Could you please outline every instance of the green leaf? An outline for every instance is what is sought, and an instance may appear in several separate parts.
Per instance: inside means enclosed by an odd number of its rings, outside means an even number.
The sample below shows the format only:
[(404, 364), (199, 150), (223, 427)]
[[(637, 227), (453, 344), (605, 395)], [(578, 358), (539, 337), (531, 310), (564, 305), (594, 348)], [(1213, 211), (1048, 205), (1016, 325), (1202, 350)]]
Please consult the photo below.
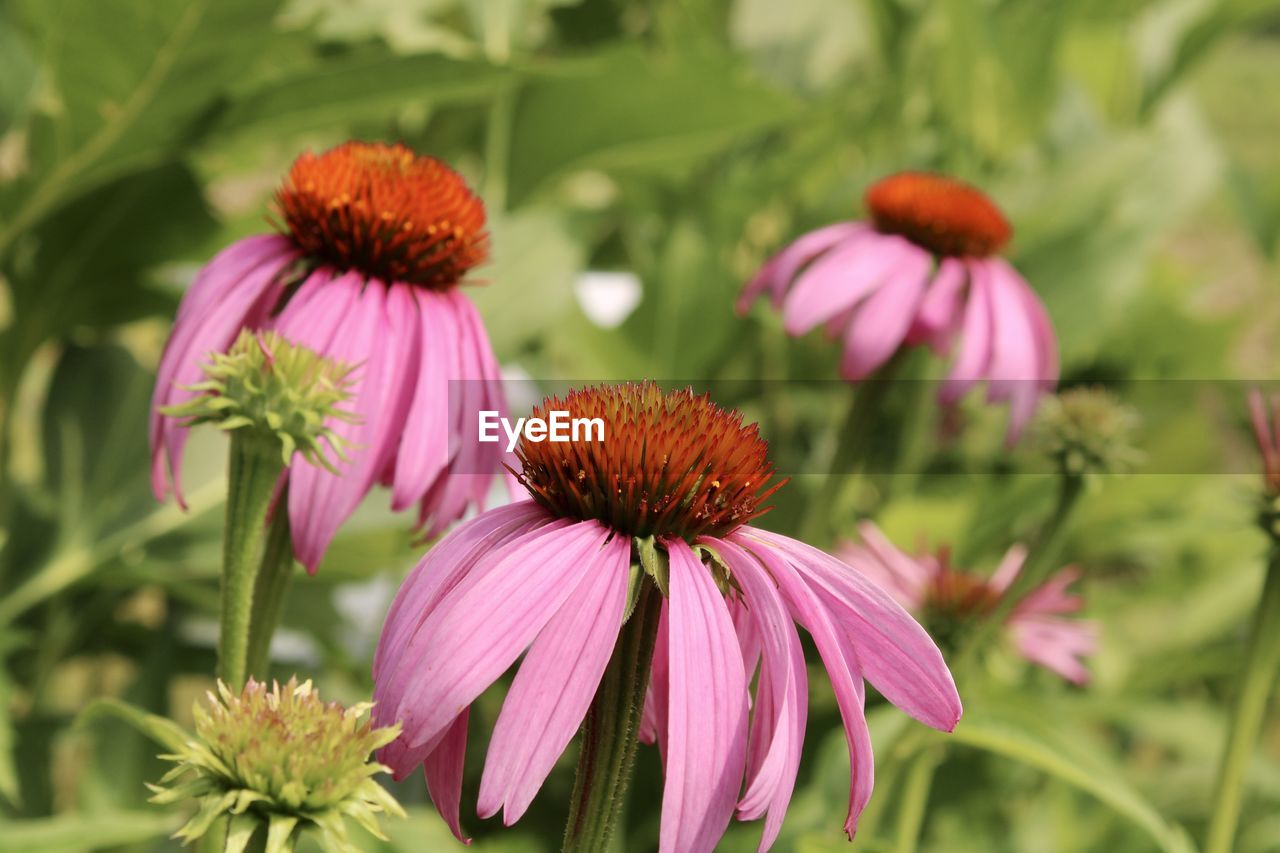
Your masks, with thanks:
[(356, 52), (320, 63), (317, 67), (266, 83), (238, 98), (218, 119), (212, 130), (215, 136), (251, 132), (289, 133), (343, 126), (359, 120), (381, 119), (397, 108), (409, 105), (435, 105), (484, 100), (515, 84), (514, 72), (479, 61), (452, 59), (436, 55), (402, 56)]
[(60, 851), (79, 853), (87, 849), (101, 849), (146, 842), (170, 834), (179, 821), (159, 810), (118, 811), (100, 815), (79, 815), (71, 814), (31, 820), (0, 821), (0, 834), (7, 849), (25, 851), (29, 853), (54, 853)]
[(52, 88), (51, 97), (42, 99), (43, 111), (32, 119), (28, 149), (30, 169), (0, 191), (0, 208), (12, 212), (0, 233), (0, 249), (67, 199), (131, 171), (165, 161), (196, 135), (230, 83), (262, 56), (272, 36), (271, 21), (277, 3), (272, 0), (133, 0), (106, 4), (91, 0), (20, 0), (12, 4), (16, 18), (27, 26)]
[(0, 7), (0, 137), (16, 124), (25, 112), (36, 80), (36, 65), (27, 44), (15, 28), (6, 9)]
[(1089, 747), (1088, 735), (1023, 693), (1007, 702), (992, 701), (989, 697), (968, 702), (965, 715), (949, 739), (1031, 766), (1092, 795), (1148, 833), (1163, 850), (1180, 853), (1194, 849), (1182, 830), (1166, 822), (1152, 805), (1126, 781), (1120, 768), (1111, 763), (1104, 754)]
[(170, 165), (119, 179), (64, 206), (21, 239), (2, 269), (11, 282), (14, 313), (24, 321), (5, 330), (16, 363), (47, 339), (64, 335), (81, 327), (108, 327), (152, 314), (168, 314), (173, 310), (175, 297), (156, 288), (148, 272), (157, 265), (176, 260), (202, 243), (216, 228), (197, 183), (186, 168)]
[(546, 335), (574, 308), (573, 287), (577, 275), (584, 265), (583, 249), (571, 233), (564, 213), (548, 208), (527, 208), (516, 212), (494, 216), (490, 228), (493, 246), (493, 260), (472, 275), (481, 284), (463, 289), (479, 310), (498, 357), (508, 357), (530, 342)]
[(798, 109), (786, 96), (743, 73), (728, 56), (688, 54), (649, 56), (633, 49), (614, 50), (536, 74), (522, 91), (516, 110), (510, 171), (510, 195), (515, 202), (551, 180), (575, 169), (666, 169), (686, 165), (798, 114)]
[(182, 751), (190, 739), (188, 733), (175, 723), (163, 717), (149, 713), (125, 702), (113, 699), (98, 699), (81, 711), (77, 721), (81, 725), (86, 725), (99, 718), (110, 717), (124, 721), (159, 744), (168, 751), (176, 753)]

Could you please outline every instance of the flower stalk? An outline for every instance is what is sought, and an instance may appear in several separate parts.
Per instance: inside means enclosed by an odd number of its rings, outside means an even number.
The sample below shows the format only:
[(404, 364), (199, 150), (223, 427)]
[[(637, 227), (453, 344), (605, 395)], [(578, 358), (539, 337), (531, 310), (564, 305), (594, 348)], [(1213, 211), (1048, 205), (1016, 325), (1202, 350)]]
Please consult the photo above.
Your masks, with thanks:
[(1232, 850), (1244, 798), (1247, 769), (1253, 757), (1268, 699), (1280, 662), (1280, 543), (1273, 541), (1262, 594), (1251, 632), (1245, 665), (1230, 722), (1226, 744), (1221, 763), (1205, 849), (1206, 853), (1227, 853)]
[(654, 584), (646, 580), (642, 584), (634, 610), (623, 628), (598, 690), (582, 726), (581, 747), (563, 846), (564, 853), (596, 853), (607, 850), (621, 817), (633, 771), (639, 725), (649, 678), (662, 598)]
[(266, 530), (264, 521), (270, 508), (277, 481), (284, 469), (278, 440), (271, 436), (248, 430), (237, 430), (232, 434), (228, 476), (228, 491), (224, 532), (219, 644), (217, 673), (220, 679), (238, 690), (249, 673), (249, 651), (254, 599)]
[(294, 569), (293, 547), (287, 510), (287, 485), (276, 501), (277, 506), (266, 539), (261, 562), (255, 583), (247, 658), (247, 672), (263, 677), (269, 665), (270, 641), (280, 621), (285, 597)]

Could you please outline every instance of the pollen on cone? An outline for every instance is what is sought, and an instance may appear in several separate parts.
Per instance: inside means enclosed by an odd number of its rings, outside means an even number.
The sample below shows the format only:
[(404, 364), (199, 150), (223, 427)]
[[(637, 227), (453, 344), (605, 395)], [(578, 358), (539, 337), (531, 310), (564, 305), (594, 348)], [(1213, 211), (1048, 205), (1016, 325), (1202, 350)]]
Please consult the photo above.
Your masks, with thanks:
[(984, 257), (997, 253), (1012, 236), (1012, 228), (999, 209), (984, 193), (962, 182), (942, 176), (923, 172), (902, 172), (877, 181), (866, 191), (865, 202), (872, 218), (879, 231), (901, 235), (941, 256), (961, 256)]
[(488, 245), (483, 204), (458, 173), (436, 158), (418, 155), (402, 144), (348, 142), (320, 154), (306, 153), (297, 158), (276, 198), (285, 234), (306, 254), (343, 270), (352, 269), (387, 282), (406, 282), (443, 290), (457, 284), (467, 271), (487, 259)]

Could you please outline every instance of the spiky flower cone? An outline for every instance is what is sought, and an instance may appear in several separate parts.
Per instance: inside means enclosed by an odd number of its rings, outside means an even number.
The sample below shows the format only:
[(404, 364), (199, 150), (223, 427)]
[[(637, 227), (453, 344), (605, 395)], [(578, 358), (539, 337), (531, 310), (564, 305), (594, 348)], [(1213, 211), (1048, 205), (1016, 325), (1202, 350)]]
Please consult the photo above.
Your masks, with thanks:
[(208, 693), (208, 707), (195, 706), (196, 734), (181, 752), (163, 757), (177, 764), (153, 789), (152, 803), (171, 804), (193, 799), (200, 805), (196, 814), (174, 836), (186, 843), (199, 839), (224, 815), (231, 817), (226, 853), (241, 853), (256, 835), (264, 834), (267, 853), (292, 850), (302, 830), (314, 830), (324, 851), (352, 851), (360, 849), (348, 839), (344, 817), (350, 817), (376, 838), (386, 840), (377, 821), (380, 813), (405, 816), (395, 799), (372, 777), (389, 769), (369, 760), (371, 753), (396, 739), (399, 726), (375, 728), (366, 716), (372, 703), (361, 703), (348, 708), (322, 701), (309, 680), (299, 685), (295, 677), (283, 686), (274, 681), (270, 687), (250, 679), (238, 696), (219, 681), (218, 694)]

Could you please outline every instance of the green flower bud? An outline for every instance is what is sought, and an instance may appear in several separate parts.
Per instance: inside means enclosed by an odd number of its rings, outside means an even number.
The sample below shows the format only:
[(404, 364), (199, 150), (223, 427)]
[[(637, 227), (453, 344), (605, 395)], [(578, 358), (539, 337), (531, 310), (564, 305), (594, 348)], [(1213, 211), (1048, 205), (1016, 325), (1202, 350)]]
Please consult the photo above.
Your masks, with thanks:
[(152, 801), (165, 805), (195, 798), (200, 804), (196, 815), (174, 835), (186, 844), (203, 836), (223, 814), (231, 817), (226, 851), (240, 853), (256, 833), (264, 833), (268, 853), (292, 850), (302, 829), (316, 830), (325, 851), (357, 851), (348, 838), (344, 817), (350, 817), (375, 837), (386, 841), (378, 822), (380, 812), (404, 817), (403, 809), (373, 777), (389, 768), (369, 760), (370, 754), (395, 739), (400, 727), (374, 728), (366, 715), (372, 704), (362, 703), (345, 709), (339, 704), (322, 702), (309, 681), (299, 685), (295, 677), (282, 687), (276, 682), (270, 687), (250, 679), (238, 696), (219, 681), (218, 695), (208, 694), (209, 708), (195, 707), (196, 734), (178, 754), (162, 756), (177, 764), (153, 789)]
[(1042, 405), (1036, 429), (1038, 446), (1055, 461), (1061, 473), (1066, 476), (1083, 478), (1095, 474), (1128, 472), (1140, 464), (1145, 457), (1132, 443), (1141, 421), (1135, 410), (1121, 403), (1108, 391), (1098, 388), (1072, 388), (1046, 399)]
[(306, 347), (295, 345), (275, 333), (244, 330), (225, 354), (214, 354), (204, 369), (207, 380), (187, 388), (199, 395), (180, 406), (161, 408), (163, 414), (185, 420), (187, 426), (210, 422), (225, 430), (252, 429), (274, 436), (279, 442), (286, 466), (295, 452), (307, 460), (336, 473), (322, 446), (327, 444), (339, 459), (345, 461), (344, 440), (326, 425), (329, 418), (351, 423), (356, 421), (355, 415), (338, 407), (351, 398), (351, 374), (355, 368), (327, 360)]

